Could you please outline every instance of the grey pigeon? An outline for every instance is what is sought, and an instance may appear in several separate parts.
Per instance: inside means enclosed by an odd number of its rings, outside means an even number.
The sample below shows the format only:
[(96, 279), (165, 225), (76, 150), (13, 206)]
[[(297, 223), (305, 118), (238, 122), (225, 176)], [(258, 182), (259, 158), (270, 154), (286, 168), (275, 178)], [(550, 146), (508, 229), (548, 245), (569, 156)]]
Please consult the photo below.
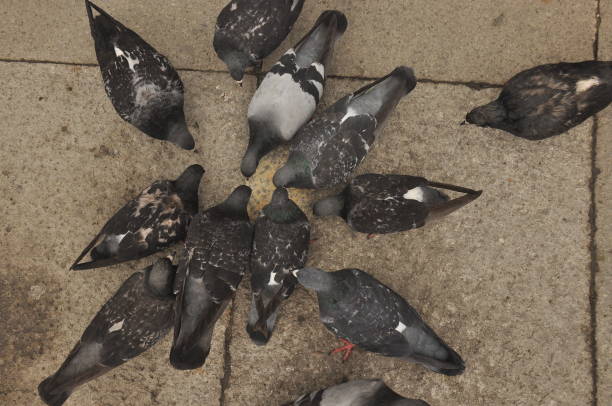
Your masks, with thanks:
[(429, 404), (421, 400), (411, 399), (405, 398), (395, 392), (386, 385), (382, 380), (375, 379), (363, 380), (355, 380), (343, 383), (323, 389), (304, 395), (292, 402), (286, 404), (283, 406), (429, 406)]
[[(479, 197), (482, 192), (457, 186), (428, 181), (424, 178), (405, 175), (394, 175), (364, 174), (353, 179), (340, 194), (320, 200), (314, 206), (314, 214), (318, 216), (325, 216), (334, 215), (342, 217), (351, 228), (359, 232), (371, 234), (382, 234), (399, 232), (421, 227), (462, 207)], [(462, 197), (450, 200), (448, 196), (435, 188), (445, 189), (465, 193)]]
[(304, 0), (231, 0), (222, 10), (217, 19), (213, 43), (214, 48), (219, 58), (225, 62), (233, 79), (241, 82), (245, 71), (248, 67), (260, 65), (262, 60), (276, 49), (290, 32), (293, 25), (301, 12)]
[(357, 269), (345, 269), (334, 272), (327, 272), (314, 268), (305, 268), (294, 272), (300, 284), (309, 289), (315, 290), (318, 298), (320, 318), (324, 325), (347, 344), (342, 350), (346, 350), (348, 355), (355, 346), (371, 352), (421, 364), (435, 372), (451, 376), (462, 374), (465, 368), (462, 358), (440, 338), (436, 334), (421, 318), (417, 311), (395, 292), (367, 273)]
[[(166, 180), (156, 181), (115, 213), (78, 257), (71, 267), (75, 271), (108, 266), (148, 256), (180, 241), (184, 240), (190, 219), (198, 210), (198, 190), (204, 169), (198, 164), (189, 166), (175, 181)], [(87, 262), (81, 262), (85, 257)]]
[(279, 308), (283, 300), (287, 299), (292, 293), (297, 281), (291, 272), (304, 266), (307, 260), (308, 247), (310, 240), (310, 225), (306, 216), (298, 206), (289, 198), (286, 189), (280, 188), (273, 193), (271, 202), (264, 207), (255, 224), (253, 251), (251, 257), (251, 279), (252, 303), (248, 318), (247, 331), (251, 339), (257, 344), (262, 345), (267, 343), (274, 328)]
[(170, 361), (175, 368), (184, 370), (198, 368), (204, 364), (209, 352), (214, 328), (217, 321), (233, 297), (242, 278), (248, 269), (252, 243), (253, 231), (246, 208), (251, 194), (251, 189), (245, 185), (237, 187), (224, 202), (195, 216), (190, 225), (184, 247), (179, 262), (177, 274), (177, 299), (174, 332), (174, 338), (170, 355)]
[(133, 274), (103, 306), (85, 330), (81, 338), (72, 350), (58, 371), (43, 381), (38, 388), (40, 397), (48, 406), (61, 406), (75, 389), (89, 381), (98, 377), (119, 366), (149, 349), (165, 336), (172, 326), (174, 313), (173, 309), (175, 299), (172, 288), (176, 269), (169, 258), (163, 258), (144, 270)]
[(333, 52), (335, 42), (346, 30), (348, 23), (346, 17), (341, 12), (328, 10), (323, 12), (309, 33), (300, 40), (296, 46), (288, 50), (271, 69), (255, 92), (248, 109), (248, 119), (250, 131), (250, 142), (240, 167), (244, 176), (249, 177), (254, 173), (261, 158), (280, 144), (290, 141), (294, 135), (312, 116), (322, 96), (325, 80), (325, 73)]
[(564, 63), (541, 65), (522, 72), (516, 75), (507, 82), (497, 99), (487, 104), (474, 109), (466, 117), (466, 121), (471, 124), (499, 129), (528, 140), (539, 140), (563, 133), (575, 126), (606, 107), (612, 102), (612, 62), (587, 61), (578, 63)]
[(184, 91), (183, 84), (178, 74), (167, 59), (135, 33), (114, 19), (100, 8), (87, 0), (85, 1), (96, 52), (107, 94), (120, 117), (153, 138), (170, 141), (185, 149), (194, 149), (194, 140), (187, 128), (183, 107), (184, 101)]
[(353, 171), (362, 161), (373, 144), (378, 130), (383, 124), (400, 100), (416, 86), (416, 79), (411, 68), (399, 67), (388, 75), (341, 99), (314, 118), (296, 134), (290, 149), (290, 155), (286, 164), (275, 173), (273, 180), (276, 186), (316, 189), (331, 187), (346, 182)]

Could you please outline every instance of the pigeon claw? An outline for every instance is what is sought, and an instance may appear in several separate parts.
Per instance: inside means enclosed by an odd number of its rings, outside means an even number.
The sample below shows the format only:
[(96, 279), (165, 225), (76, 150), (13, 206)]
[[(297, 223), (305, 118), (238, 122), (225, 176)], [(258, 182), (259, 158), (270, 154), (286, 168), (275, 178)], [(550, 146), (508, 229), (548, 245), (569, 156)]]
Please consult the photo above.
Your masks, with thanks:
[(376, 235), (377, 234), (371, 233), (367, 235), (367, 239), (369, 240), (375, 237)]
[(347, 340), (340, 338), (340, 340), (346, 345), (337, 348), (330, 351), (329, 355), (331, 355), (342, 352), (344, 353), (342, 359), (343, 362), (347, 361), (352, 353), (354, 349), (355, 345), (351, 343)]

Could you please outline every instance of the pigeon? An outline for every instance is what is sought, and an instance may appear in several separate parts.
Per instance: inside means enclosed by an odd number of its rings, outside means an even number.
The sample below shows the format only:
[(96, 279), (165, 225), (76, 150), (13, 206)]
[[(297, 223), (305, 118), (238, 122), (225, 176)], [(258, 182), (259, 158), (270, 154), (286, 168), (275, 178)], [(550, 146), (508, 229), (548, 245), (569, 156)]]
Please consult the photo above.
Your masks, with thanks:
[(224, 202), (195, 216), (190, 225), (182, 254), (179, 260), (178, 270), (177, 299), (174, 330), (174, 338), (170, 355), (171, 364), (177, 369), (184, 370), (198, 368), (204, 364), (209, 352), (215, 324), (233, 297), (242, 277), (248, 269), (253, 237), (253, 229), (246, 209), (252, 190), (244, 185), (235, 189)]
[[(316, 203), (313, 210), (315, 215), (320, 216), (336, 215), (342, 217), (352, 229), (359, 232), (371, 234), (382, 234), (399, 232), (421, 227), (426, 223), (442, 217), (464, 206), (479, 197), (482, 192), (456, 186), (429, 181), (423, 178), (405, 175), (397, 175), (365, 174), (352, 179), (340, 194), (323, 199)], [(450, 200), (448, 196), (435, 188), (440, 188), (465, 193), (462, 197)]]
[(270, 204), (264, 207), (255, 224), (253, 251), (251, 257), (251, 279), (252, 301), (247, 327), (247, 331), (252, 341), (259, 345), (263, 345), (267, 343), (272, 333), (277, 317), (278, 309), (282, 301), (288, 298), (292, 293), (297, 281), (291, 272), (304, 267), (307, 259), (308, 247), (310, 240), (310, 225), (306, 216), (302, 211), (288, 196), (286, 189), (279, 188), (274, 191)]
[(530, 140), (539, 140), (564, 133), (606, 107), (612, 102), (612, 62), (584, 61), (586, 62), (549, 64), (535, 67), (517, 74), (506, 83), (498, 98), (490, 103), (476, 108), (466, 115), (466, 122), (483, 127), (491, 127), (508, 132), (516, 136)]
[[(184, 239), (186, 235), (187, 225), (191, 218), (198, 210), (198, 188), (204, 169), (198, 164), (189, 167), (174, 181), (166, 180), (156, 181), (124, 206), (104, 225), (98, 234), (81, 253), (70, 268), (74, 270), (83, 270), (107, 266), (148, 256)], [(87, 255), (91, 259), (87, 262), (80, 263)]]
[(402, 297), (373, 277), (360, 269), (345, 269), (334, 272), (326, 272), (313, 267), (294, 271), (299, 283), (309, 289), (315, 290), (318, 298), (320, 318), (326, 327), (347, 344), (333, 352), (346, 351), (344, 358), (346, 360), (355, 346), (384, 356), (397, 358), (422, 364), (434, 372), (451, 376), (462, 374), (466, 366), (460, 356), (451, 348), (422, 320), (420, 316)]
[(353, 171), (364, 158), (375, 140), (377, 132), (403, 96), (407, 95), (416, 85), (416, 79), (412, 70), (407, 67), (398, 67), (388, 75), (339, 100), (321, 114), (316, 116), (297, 133), (290, 148), (290, 153), (287, 163), (275, 173), (273, 181), (276, 186), (312, 189), (326, 188), (345, 183)]
[(107, 94), (120, 117), (149, 136), (157, 139), (169, 141), (189, 151), (194, 148), (194, 140), (187, 127), (183, 108), (184, 100), (184, 91), (183, 84), (178, 74), (167, 59), (146, 42), (137, 34), (123, 25), (90, 1), (85, 1), (96, 52)]
[(348, 23), (344, 13), (329, 10), (322, 13), (309, 33), (292, 48), (285, 53), (265, 77), (255, 93), (248, 109), (248, 119), (250, 131), (250, 142), (240, 168), (244, 176), (249, 177), (253, 175), (261, 158), (279, 145), (290, 141), (294, 135), (312, 116), (323, 94), (326, 67), (330, 61), (335, 42), (346, 30)]
[(175, 298), (172, 290), (175, 270), (170, 258), (161, 258), (151, 266), (142, 271), (134, 273), (122, 285), (112, 298), (107, 301), (93, 319), (58, 371), (40, 383), (38, 389), (40, 397), (48, 406), (61, 406), (76, 388), (85, 383), (102, 375), (136, 357), (153, 346), (168, 333), (173, 323)]
[(411, 399), (405, 398), (396, 393), (385, 384), (382, 380), (376, 379), (365, 379), (363, 380), (355, 380), (343, 383), (320, 390), (304, 395), (292, 402), (288, 403), (282, 406), (429, 406), (429, 404), (421, 400)]
[(218, 56), (226, 64), (233, 79), (239, 82), (243, 79), (244, 72), (248, 67), (261, 66), (262, 60), (276, 49), (289, 33), (302, 9), (304, 0), (232, 0), (223, 9), (217, 19), (213, 43), (214, 48)]

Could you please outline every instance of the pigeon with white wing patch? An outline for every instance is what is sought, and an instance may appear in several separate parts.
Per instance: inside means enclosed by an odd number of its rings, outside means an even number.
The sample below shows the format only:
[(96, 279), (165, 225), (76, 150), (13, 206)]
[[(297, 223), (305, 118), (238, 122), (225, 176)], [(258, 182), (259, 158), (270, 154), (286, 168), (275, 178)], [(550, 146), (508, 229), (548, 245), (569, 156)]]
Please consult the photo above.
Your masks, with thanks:
[(563, 133), (567, 131), (608, 106), (612, 101), (612, 62), (594, 61), (586, 61), (577, 63), (563, 63), (542, 65), (521, 72), (509, 80), (505, 85), (497, 99), (487, 104), (476, 108), (466, 115), (466, 122), (484, 127), (491, 127), (505, 131), (519, 137), (531, 140), (539, 140)]
[(107, 94), (117, 112), (122, 118), (153, 138), (172, 142), (185, 149), (194, 149), (194, 140), (187, 128), (183, 107), (184, 103), (184, 91), (183, 84), (178, 74), (167, 59), (146, 42), (137, 34), (123, 25), (90, 1), (85, 1), (92, 35), (95, 43), (96, 55), (99, 63)]
[(82, 270), (108, 266), (148, 256), (184, 239), (187, 231), (187, 226), (191, 218), (198, 210), (198, 190), (204, 169), (198, 164), (188, 167), (175, 181), (165, 180), (156, 181), (124, 206), (109, 219), (98, 234), (82, 252), (70, 268), (74, 270)]
[(291, 271), (301, 268), (306, 264), (310, 235), (310, 225), (306, 216), (298, 206), (289, 198), (286, 189), (280, 188), (273, 193), (271, 202), (264, 208), (256, 221), (253, 248), (251, 259), (251, 280), (252, 302), (247, 324), (247, 331), (252, 341), (259, 345), (263, 345), (267, 343), (275, 326), (280, 305), (285, 300), (291, 295), (297, 282)]
[(357, 269), (345, 269), (334, 272), (327, 272), (314, 268), (305, 268), (296, 272), (298, 281), (301, 285), (316, 292), (319, 305), (320, 319), (327, 328), (348, 345), (340, 348), (349, 354), (355, 346), (384, 356), (398, 358), (408, 361), (419, 363), (435, 372), (451, 376), (463, 373), (465, 367), (460, 355), (450, 347), (425, 323), (417, 312), (398, 294), (367, 273)]
[(275, 50), (290, 32), (302, 9), (304, 0), (231, 0), (222, 10), (217, 19), (213, 43), (214, 48), (218, 56), (226, 64), (233, 79), (237, 81), (242, 81), (245, 70), (250, 67), (260, 65), (263, 59)]
[(325, 82), (325, 73), (332, 55), (335, 42), (346, 30), (348, 23), (346, 17), (341, 12), (329, 10), (321, 14), (311, 31), (299, 41), (297, 45), (286, 52), (265, 77), (252, 98), (247, 114), (250, 131), (249, 145), (242, 162), (241, 169), (244, 176), (249, 177), (254, 173), (261, 158), (279, 145), (290, 141), (294, 135), (312, 116), (322, 96)]
[(153, 265), (142, 271), (134, 273), (104, 305), (87, 327), (81, 338), (57, 372), (42, 382), (38, 388), (40, 397), (48, 406), (61, 406), (75, 389), (89, 381), (102, 375), (149, 349), (168, 333), (173, 323), (175, 297), (173, 291), (175, 268), (169, 258), (161, 258)]
[(183, 370), (198, 368), (204, 364), (209, 353), (215, 324), (233, 297), (242, 277), (248, 270), (252, 244), (253, 230), (247, 211), (247, 206), (252, 190), (245, 185), (237, 187), (224, 202), (195, 216), (190, 225), (184, 247), (179, 262), (177, 274), (177, 299), (174, 332), (174, 338), (170, 355), (170, 362), (175, 368)]
[(429, 406), (429, 404), (421, 400), (405, 398), (392, 390), (382, 380), (374, 379), (354, 380), (336, 385), (307, 394), (303, 395), (293, 402), (288, 403), (283, 406)]
[(310, 189), (328, 188), (346, 182), (351, 174), (365, 157), (375, 141), (377, 133), (401, 99), (416, 87), (416, 79), (412, 70), (407, 67), (398, 67), (388, 75), (339, 100), (322, 113), (317, 115), (296, 134), (290, 148), (290, 155), (286, 164), (275, 173), (273, 181), (277, 187), (290, 187)]
[[(480, 196), (482, 192), (462, 187), (429, 181), (424, 178), (405, 175), (397, 175), (366, 174), (353, 178), (340, 194), (321, 199), (314, 206), (314, 214), (318, 216), (329, 216), (333, 215), (342, 217), (352, 229), (359, 232), (371, 234), (383, 234), (399, 232), (421, 227), (427, 223), (447, 215), (475, 200)], [(437, 188), (463, 193), (461, 197), (451, 199)]]

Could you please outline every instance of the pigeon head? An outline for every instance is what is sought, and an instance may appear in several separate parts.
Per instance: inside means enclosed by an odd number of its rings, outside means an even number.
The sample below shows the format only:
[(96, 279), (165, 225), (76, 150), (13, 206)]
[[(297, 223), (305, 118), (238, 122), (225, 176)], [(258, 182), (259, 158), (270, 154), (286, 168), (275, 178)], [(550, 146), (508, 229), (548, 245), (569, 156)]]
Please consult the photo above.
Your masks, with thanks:
[(287, 190), (285, 188), (279, 187), (274, 192), (270, 203), (264, 207), (263, 214), (276, 223), (291, 223), (300, 220), (307, 220), (306, 216), (299, 207), (289, 198)]
[(317, 216), (341, 216), (344, 208), (345, 203), (344, 194), (339, 194), (339, 195), (327, 197), (316, 202), (313, 208), (313, 213)]
[(310, 174), (310, 170), (309, 163), (304, 159), (298, 156), (300, 154), (291, 154), (286, 164), (276, 172), (273, 178), (273, 182), (276, 187), (283, 187), (310, 188), (314, 187)]
[(229, 70), (231, 76), (236, 82), (241, 82), (243, 78), (245, 70), (251, 63), (248, 56), (244, 53), (240, 51), (234, 50), (225, 53), (222, 58)]
[(188, 167), (174, 182), (178, 194), (183, 202), (184, 205), (189, 212), (194, 213), (198, 211), (198, 193), (200, 181), (205, 171), (200, 165), (195, 164)]
[(230, 195), (220, 206), (226, 210), (233, 213), (238, 216), (248, 219), (247, 206), (252, 192), (251, 188), (245, 185), (241, 185), (235, 189)]
[(294, 276), (295, 276), (300, 284), (306, 288), (320, 292), (331, 291), (334, 284), (334, 280), (332, 274), (317, 268), (305, 268), (293, 271)]
[(241, 164), (241, 171), (244, 176), (248, 178), (254, 174), (261, 158), (270, 152), (276, 144), (272, 141), (279, 138), (273, 135), (271, 130), (265, 125), (249, 120), (249, 126), (250, 138), (249, 143)]
[[(260, 292), (253, 292), (251, 308), (249, 314), (246, 329), (252, 341), (257, 345), (265, 345), (269, 340), (272, 334), (277, 318), (279, 307), (281, 303), (292, 291), (294, 285), (288, 288), (282, 282), (272, 288), (268, 286)], [(291, 275), (285, 277), (293, 278)]]
[(474, 109), (466, 115), (466, 122), (480, 126), (491, 126), (503, 122), (506, 118), (506, 112), (503, 106), (498, 101), (494, 101), (490, 103)]
[(173, 295), (173, 287), (176, 268), (172, 263), (171, 257), (168, 257), (160, 259), (151, 266), (145, 273), (145, 285), (155, 296), (166, 297)]
[(169, 120), (166, 129), (166, 133), (165, 138), (166, 140), (175, 144), (184, 149), (188, 150), (192, 150), (195, 146), (195, 142), (193, 137), (189, 131), (186, 124), (185, 119), (181, 110), (180, 116), (174, 120), (173, 119)]

